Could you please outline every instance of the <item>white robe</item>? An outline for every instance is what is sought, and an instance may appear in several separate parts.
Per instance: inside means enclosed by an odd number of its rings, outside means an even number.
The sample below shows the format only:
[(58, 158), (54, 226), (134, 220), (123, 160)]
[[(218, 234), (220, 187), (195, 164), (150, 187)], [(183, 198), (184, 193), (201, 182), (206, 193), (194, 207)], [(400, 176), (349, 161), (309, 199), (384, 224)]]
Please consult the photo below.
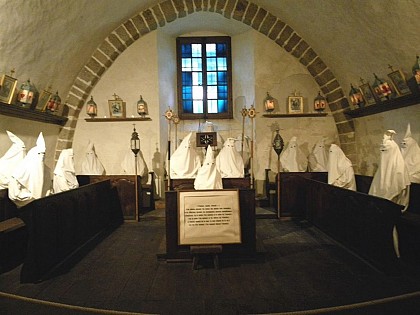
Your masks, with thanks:
[(404, 138), (401, 143), (401, 152), (408, 170), (410, 179), (410, 182), (415, 183), (420, 183), (420, 149), (418, 143), (412, 138), (411, 133), (410, 124), (408, 124), (406, 133)]
[(205, 159), (203, 164), (199, 170), (195, 179), (194, 183), (194, 187), (196, 190), (215, 189), (223, 189), (222, 179), (221, 175), (216, 166), (215, 162), (214, 153), (211, 147), (212, 146), (208, 146)]
[(10, 182), (10, 177), (13, 172), (19, 163), (23, 160), (26, 155), (26, 149), (25, 145), (22, 140), (12, 133), (8, 131), (6, 131), (10, 139), (13, 143), (6, 153), (0, 158), (0, 189), (4, 189), (8, 188), (9, 180)]
[(79, 187), (79, 184), (76, 177), (74, 165), (74, 158), (73, 149), (65, 149), (61, 151), (61, 152), (54, 170), (53, 185), (53, 189), (54, 193), (58, 193), (64, 191), (70, 190)]
[(322, 139), (315, 144), (313, 149), (311, 153), (308, 158), (308, 167), (309, 171), (314, 172), (326, 172), (327, 170), (328, 158), (327, 151), (325, 148), (325, 141), (326, 140)]
[(286, 149), (282, 153), (280, 157), (281, 169), (285, 172), (305, 172), (307, 169), (308, 160), (304, 154), (297, 145), (297, 139), (294, 135), (290, 140)]
[(242, 144), (242, 135), (240, 135), (236, 138), (235, 145), (236, 149), (241, 155), (241, 151), (243, 152), (242, 156), (244, 164), (244, 168), (247, 169), (251, 168), (250, 167), (250, 159), (251, 155), (249, 141), (249, 137), (245, 136), (244, 135), (243, 147)]
[(219, 153), (216, 159), (216, 166), (220, 173), (223, 178), (244, 178), (244, 163), (240, 153), (236, 151), (235, 146), (235, 138), (228, 138), (225, 142), (223, 148)]
[(79, 174), (86, 175), (103, 175), (105, 174), (105, 170), (102, 164), (97, 156), (95, 152), (94, 145), (89, 141), (86, 152), (85, 156), (82, 161), (81, 166), (81, 173)]
[[(121, 166), (124, 174), (135, 175), (136, 171), (136, 159), (134, 154), (131, 149), (128, 149), (123, 160), (122, 161)], [(141, 177), (141, 183), (145, 185), (148, 181), (148, 168), (144, 159), (143, 155), (141, 151), (137, 154), (137, 175)]]
[(356, 191), (356, 183), (355, 179), (354, 170), (351, 161), (346, 157), (344, 153), (338, 145), (332, 144), (330, 147), (327, 167), (328, 173), (328, 184)]
[(45, 151), (45, 142), (43, 138), (42, 132), (41, 132), (36, 142), (36, 146), (32, 148), (21, 162), (16, 168), (11, 177), (9, 184), (9, 198), (19, 207), (23, 206), (34, 200), (48, 195), (51, 193), (52, 185), (50, 170), (44, 163)]
[(198, 170), (201, 166), (200, 157), (192, 146), (193, 142), (192, 137), (192, 132), (190, 132), (182, 141), (170, 158), (170, 178), (174, 179), (187, 178), (195, 178), (197, 174)]

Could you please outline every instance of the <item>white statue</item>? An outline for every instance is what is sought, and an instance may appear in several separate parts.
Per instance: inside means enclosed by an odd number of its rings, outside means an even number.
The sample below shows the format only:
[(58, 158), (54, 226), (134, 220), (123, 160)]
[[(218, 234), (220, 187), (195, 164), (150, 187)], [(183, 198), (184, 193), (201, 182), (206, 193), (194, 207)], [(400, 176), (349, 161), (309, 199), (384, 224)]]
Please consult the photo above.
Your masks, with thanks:
[(418, 143), (412, 138), (410, 124), (408, 124), (405, 136), (401, 143), (401, 152), (405, 162), (407, 168), (409, 173), (410, 181), (413, 183), (420, 183), (420, 149)]
[[(135, 166), (136, 168), (135, 156), (131, 149), (132, 148), (129, 148), (126, 153), (123, 160), (122, 161), (121, 166), (124, 174), (135, 175)], [(145, 185), (148, 181), (148, 168), (144, 159), (143, 155), (141, 151), (137, 154), (137, 175), (141, 177), (141, 183)]]
[(289, 142), (287, 147), (280, 156), (281, 167), (284, 172), (305, 172), (307, 169), (308, 160), (304, 154), (298, 146), (297, 141), (297, 137), (293, 136)]
[(73, 149), (69, 148), (71, 149), (66, 149), (62, 150), (60, 154), (56, 165), (54, 170), (53, 185), (53, 189), (54, 193), (58, 193), (64, 191), (70, 190), (79, 187), (79, 184), (76, 177), (74, 163), (74, 158)]
[(104, 175), (105, 171), (104, 167), (97, 156), (95, 150), (94, 145), (93, 143), (89, 141), (87, 147), (85, 156), (82, 161), (81, 168), (81, 173), (79, 174), (86, 175)]
[(335, 144), (331, 144), (329, 151), (328, 164), (327, 163), (328, 177), (328, 184), (356, 191), (356, 183), (355, 179), (354, 170), (351, 162), (345, 155), (341, 148)]
[(23, 160), (26, 155), (26, 147), (22, 140), (18, 137), (12, 133), (8, 131), (6, 131), (12, 143), (11, 147), (8, 150), (0, 159), (0, 189), (4, 189), (8, 188), (9, 180), (10, 182), (10, 177), (17, 165)]
[(223, 178), (244, 178), (244, 163), (242, 158), (239, 152), (235, 148), (235, 138), (228, 138), (225, 142), (223, 147), (216, 158), (216, 166), (220, 173)]
[(216, 166), (215, 162), (214, 153), (211, 146), (208, 145), (205, 159), (203, 164), (199, 170), (195, 179), (194, 183), (194, 187), (196, 190), (213, 189), (223, 189), (222, 179), (221, 175)]
[(328, 157), (326, 148), (325, 147), (325, 139), (320, 139), (314, 146), (312, 151), (308, 157), (308, 170), (312, 172), (326, 172), (327, 170)]
[(191, 131), (182, 141), (178, 148), (175, 151), (170, 158), (170, 178), (174, 179), (187, 178), (195, 178), (198, 170), (201, 166), (200, 157), (192, 146), (193, 144), (192, 135)]

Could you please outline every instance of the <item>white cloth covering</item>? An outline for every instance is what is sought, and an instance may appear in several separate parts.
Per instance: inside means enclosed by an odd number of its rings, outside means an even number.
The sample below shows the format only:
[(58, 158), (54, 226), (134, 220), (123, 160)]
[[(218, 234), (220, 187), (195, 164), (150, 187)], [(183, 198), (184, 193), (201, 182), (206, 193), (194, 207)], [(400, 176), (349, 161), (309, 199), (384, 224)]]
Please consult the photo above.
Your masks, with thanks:
[(404, 159), (396, 142), (385, 136), (383, 142), (380, 148), (381, 151), (379, 165), (373, 179), (369, 190), (369, 194), (387, 199), (407, 207), (409, 200), (409, 191), (410, 181), (408, 171), (404, 161)]
[(401, 152), (408, 170), (410, 179), (410, 182), (415, 183), (420, 183), (420, 149), (418, 144), (415, 139), (412, 138), (410, 124), (408, 124), (406, 133), (401, 143)]
[(297, 137), (293, 136), (290, 140), (287, 147), (282, 153), (280, 157), (281, 167), (284, 172), (305, 172), (307, 169), (308, 160), (304, 154), (298, 146)]
[(204, 162), (200, 169), (199, 169), (196, 177), (194, 183), (194, 187), (196, 190), (215, 189), (223, 189), (222, 179), (221, 175), (216, 166), (215, 162), (214, 153), (211, 146), (208, 146)]
[(347, 158), (341, 148), (335, 144), (331, 144), (329, 151), (328, 164), (327, 162), (328, 178), (328, 184), (356, 191), (356, 184), (354, 172), (351, 161)]
[(216, 158), (216, 166), (220, 173), (223, 178), (244, 178), (244, 163), (242, 158), (239, 152), (235, 148), (235, 138), (228, 138), (224, 143), (223, 147)]
[(178, 148), (175, 151), (170, 158), (170, 177), (174, 179), (187, 178), (195, 178), (198, 170), (201, 166), (200, 157), (192, 146), (193, 141), (192, 138), (192, 132), (190, 132), (182, 141)]
[(9, 180), (10, 182), (10, 177), (14, 170), (24, 158), (26, 155), (26, 148), (24, 142), (18, 137), (11, 132), (10, 131), (6, 131), (9, 138), (12, 142), (11, 146), (8, 150), (0, 159), (0, 189), (4, 189), (8, 188)]
[(308, 167), (309, 171), (314, 172), (326, 172), (327, 170), (328, 157), (326, 148), (325, 147), (325, 139), (321, 139), (314, 145), (313, 149), (308, 158)]
[(79, 184), (76, 177), (74, 163), (74, 156), (73, 149), (69, 148), (71, 149), (66, 149), (62, 150), (60, 154), (56, 165), (54, 170), (53, 185), (53, 189), (54, 193), (57, 193), (77, 188)]
[(86, 175), (104, 175), (105, 171), (104, 167), (97, 156), (95, 150), (94, 145), (93, 143), (89, 141), (87, 146), (86, 153), (82, 161), (81, 166), (81, 173), (79, 174)]
[[(126, 153), (124, 158), (122, 161), (121, 166), (124, 174), (135, 175), (136, 173), (135, 166), (136, 168), (136, 159), (134, 154), (132, 150), (129, 148)], [(143, 155), (141, 151), (137, 154), (137, 175), (141, 177), (141, 183), (145, 185), (148, 181), (148, 168), (144, 159)]]
[(241, 154), (242, 148), (243, 150), (243, 154), (242, 156), (244, 164), (244, 168), (247, 169), (250, 167), (250, 159), (251, 155), (249, 142), (249, 138), (248, 136), (244, 136), (244, 140), (243, 147), (242, 146), (242, 135), (238, 135), (235, 142), (235, 146), (237, 151)]
[(52, 185), (50, 170), (44, 163), (45, 152), (46, 150), (44, 138), (41, 131), (36, 142), (36, 146), (31, 149), (12, 174), (9, 184), (9, 197), (19, 208), (32, 201), (48, 195), (51, 193)]

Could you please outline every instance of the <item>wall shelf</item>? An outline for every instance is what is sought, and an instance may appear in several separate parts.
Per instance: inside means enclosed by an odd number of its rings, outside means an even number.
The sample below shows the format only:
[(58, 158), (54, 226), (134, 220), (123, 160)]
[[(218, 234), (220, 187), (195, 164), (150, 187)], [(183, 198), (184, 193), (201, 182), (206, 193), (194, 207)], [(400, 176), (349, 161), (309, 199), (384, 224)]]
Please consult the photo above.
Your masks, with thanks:
[(126, 118), (85, 118), (85, 121), (88, 122), (114, 122), (131, 121), (151, 121), (151, 118), (149, 117), (141, 118), (143, 117), (128, 117)]
[(348, 109), (344, 111), (345, 114), (353, 118), (367, 116), (379, 113), (401, 108), (418, 104), (420, 104), (420, 94), (411, 94), (409, 95), (401, 96), (397, 98), (377, 103), (376, 104), (352, 110)]
[(328, 115), (328, 113), (324, 112), (320, 112), (322, 113), (299, 113), (291, 114), (273, 113), (263, 114), (262, 116), (266, 118), (287, 118), (306, 117), (324, 117)]
[(37, 121), (45, 123), (54, 124), (64, 126), (68, 119), (69, 118), (65, 117), (59, 116), (45, 112), (42, 112), (37, 110), (20, 107), (16, 105), (11, 104), (7, 104), (0, 102), (0, 114), (2, 115), (9, 116), (22, 119)]

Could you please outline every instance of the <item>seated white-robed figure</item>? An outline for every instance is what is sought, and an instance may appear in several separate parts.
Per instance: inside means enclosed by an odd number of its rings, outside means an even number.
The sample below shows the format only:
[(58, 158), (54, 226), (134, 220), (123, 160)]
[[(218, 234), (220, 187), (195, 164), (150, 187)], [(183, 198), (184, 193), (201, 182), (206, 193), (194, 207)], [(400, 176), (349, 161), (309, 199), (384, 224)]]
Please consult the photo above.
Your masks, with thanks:
[(308, 157), (308, 170), (311, 172), (326, 172), (327, 170), (328, 157), (326, 148), (325, 147), (325, 139), (321, 139), (315, 144), (312, 151)]
[(248, 170), (250, 167), (250, 159), (251, 155), (249, 141), (249, 137), (244, 135), (243, 140), (244, 140), (242, 145), (242, 135), (238, 135), (235, 142), (235, 146), (236, 150), (240, 153), (243, 159), (244, 165), (245, 170)]
[(235, 138), (228, 138), (225, 142), (222, 149), (216, 158), (216, 166), (220, 173), (222, 178), (244, 178), (244, 163), (240, 153), (236, 150), (235, 145)]
[(307, 169), (308, 160), (302, 151), (299, 147), (297, 141), (297, 137), (293, 136), (290, 140), (286, 148), (280, 156), (281, 167), (284, 172), (305, 172)]
[(410, 182), (415, 183), (420, 183), (420, 149), (418, 144), (415, 139), (412, 138), (410, 124), (408, 124), (405, 136), (401, 143), (401, 152), (408, 170), (410, 179)]
[(10, 182), (10, 177), (17, 165), (23, 160), (26, 155), (26, 147), (23, 141), (18, 137), (12, 133), (8, 131), (6, 131), (12, 143), (11, 147), (8, 150), (0, 159), (0, 189), (4, 189), (8, 188), (9, 180)]
[(53, 182), (53, 192), (57, 193), (77, 188), (80, 187), (76, 177), (74, 163), (74, 154), (72, 148), (62, 150), (57, 161), (54, 171)]
[(136, 158), (134, 154), (130, 148), (129, 148), (126, 153), (121, 163), (121, 166), (124, 174), (135, 175), (136, 173), (136, 159), (137, 161), (137, 175), (141, 177), (141, 183), (145, 185), (148, 181), (148, 168), (144, 159), (143, 155), (141, 151), (139, 151)]
[(328, 180), (328, 184), (356, 191), (356, 183), (355, 179), (354, 170), (351, 162), (345, 155), (341, 148), (335, 144), (331, 144), (329, 151), (328, 164), (327, 162)]
[(192, 132), (190, 132), (182, 141), (170, 158), (170, 178), (174, 179), (189, 178), (195, 178), (197, 174), (198, 170), (201, 166), (200, 158), (196, 151), (193, 147)]
[(203, 164), (199, 170), (195, 179), (194, 183), (194, 187), (196, 190), (215, 189), (223, 189), (222, 179), (221, 175), (216, 166), (215, 162), (214, 153), (211, 146), (208, 146), (207, 149), (205, 159)]
[(46, 148), (44, 139), (41, 131), (36, 142), (36, 146), (30, 149), (28, 153), (12, 173), (9, 184), (9, 192), (8, 190), (9, 198), (19, 207), (21, 207), (36, 199), (49, 195), (52, 189), (52, 183), (50, 170), (44, 163), (45, 154)]
[(82, 161), (81, 166), (81, 170), (80, 174), (85, 175), (104, 175), (105, 171), (104, 167), (101, 162), (97, 156), (95, 150), (94, 145), (90, 140), (87, 147), (86, 152), (86, 153)]

